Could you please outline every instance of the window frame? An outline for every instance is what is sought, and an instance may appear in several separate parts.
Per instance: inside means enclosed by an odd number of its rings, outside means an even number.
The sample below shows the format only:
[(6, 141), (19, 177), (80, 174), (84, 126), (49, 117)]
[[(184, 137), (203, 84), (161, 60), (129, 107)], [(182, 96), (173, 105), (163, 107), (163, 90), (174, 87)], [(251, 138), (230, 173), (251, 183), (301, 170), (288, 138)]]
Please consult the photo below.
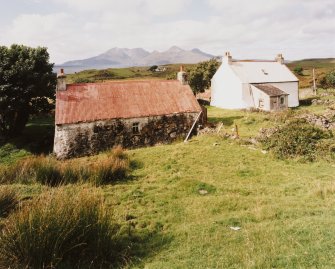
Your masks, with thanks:
[(139, 134), (140, 132), (140, 123), (138, 122), (133, 122), (132, 125), (132, 133), (135, 134)]
[(280, 103), (281, 105), (285, 105), (285, 97), (284, 96), (280, 96)]

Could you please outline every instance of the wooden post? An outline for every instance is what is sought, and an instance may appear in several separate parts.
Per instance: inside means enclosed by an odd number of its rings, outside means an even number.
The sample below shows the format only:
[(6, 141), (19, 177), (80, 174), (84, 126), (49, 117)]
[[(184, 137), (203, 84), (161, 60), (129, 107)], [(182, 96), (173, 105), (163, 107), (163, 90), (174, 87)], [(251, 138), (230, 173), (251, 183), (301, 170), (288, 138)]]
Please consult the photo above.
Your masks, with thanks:
[(239, 132), (237, 124), (235, 124), (235, 132), (236, 138), (239, 138)]
[(217, 128), (217, 132), (218, 134), (223, 126), (223, 122), (221, 122), (218, 129)]
[(316, 87), (315, 74), (315, 70), (313, 67), (313, 92), (315, 96), (316, 94)]
[(184, 141), (184, 143), (186, 143), (190, 135), (193, 130), (195, 125), (197, 122), (199, 118), (202, 113), (202, 110), (198, 115), (193, 124), (187, 136)]

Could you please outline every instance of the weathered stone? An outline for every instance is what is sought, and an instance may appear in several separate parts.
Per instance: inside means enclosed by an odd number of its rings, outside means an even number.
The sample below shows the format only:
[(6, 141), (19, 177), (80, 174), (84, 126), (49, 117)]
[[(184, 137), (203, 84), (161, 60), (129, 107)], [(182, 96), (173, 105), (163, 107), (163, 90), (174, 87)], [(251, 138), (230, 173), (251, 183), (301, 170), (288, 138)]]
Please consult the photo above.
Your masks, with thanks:
[[(133, 148), (145, 146), (152, 146), (161, 143), (169, 143), (178, 138), (185, 138), (193, 123), (198, 113), (185, 113), (166, 116), (146, 117), (142, 118), (122, 119), (116, 119), (83, 123), (56, 125), (54, 147), (54, 151), (57, 157), (61, 159), (95, 154), (113, 147), (113, 146), (120, 145), (125, 148)], [(139, 129), (138, 133), (133, 133), (133, 123), (138, 123)]]

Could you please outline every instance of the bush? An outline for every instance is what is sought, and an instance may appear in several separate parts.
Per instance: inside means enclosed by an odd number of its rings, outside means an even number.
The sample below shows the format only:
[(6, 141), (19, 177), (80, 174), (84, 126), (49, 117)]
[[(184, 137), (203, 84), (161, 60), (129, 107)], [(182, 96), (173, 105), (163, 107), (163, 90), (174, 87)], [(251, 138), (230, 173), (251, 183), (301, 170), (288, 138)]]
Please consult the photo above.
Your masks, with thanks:
[(300, 119), (290, 121), (276, 131), (270, 136), (265, 138), (261, 141), (267, 150), (271, 150), (277, 158), (290, 158), (301, 157), (304, 159), (311, 161), (315, 159), (317, 154), (318, 147), (318, 143), (322, 140), (331, 137), (331, 133), (322, 130), (308, 123), (304, 120)]
[(325, 75), (327, 76), (322, 78), (320, 82), (320, 86), (323, 88), (335, 88), (335, 70), (332, 71)]
[(107, 268), (102, 265), (110, 265), (117, 258), (118, 254), (116, 241), (119, 229), (117, 225), (112, 224), (112, 216), (107, 211), (103, 202), (103, 193), (98, 189), (79, 187), (64, 188), (64, 187), (42, 194), (25, 207), (10, 216), (5, 224), (0, 237), (0, 268), (89, 268)]
[(107, 153), (107, 157), (96, 162), (90, 165), (84, 165), (74, 161), (61, 162), (49, 157), (37, 156), (39, 157), (28, 157), (12, 165), (0, 168), (0, 183), (9, 183), (18, 182), (22, 183), (33, 182), (38, 182), (45, 185), (52, 186), (58, 186), (64, 184), (71, 184), (79, 182), (91, 182), (98, 185), (111, 183), (115, 181), (121, 180), (127, 177), (130, 165), (128, 156), (121, 147), (117, 147)]
[(11, 211), (12, 211), (15, 209), (19, 202), (18, 196), (14, 190), (6, 186), (0, 186), (0, 218), (7, 217)]
[(299, 66), (297, 67), (295, 67), (294, 70), (295, 74), (302, 76), (303, 76), (303, 68)]

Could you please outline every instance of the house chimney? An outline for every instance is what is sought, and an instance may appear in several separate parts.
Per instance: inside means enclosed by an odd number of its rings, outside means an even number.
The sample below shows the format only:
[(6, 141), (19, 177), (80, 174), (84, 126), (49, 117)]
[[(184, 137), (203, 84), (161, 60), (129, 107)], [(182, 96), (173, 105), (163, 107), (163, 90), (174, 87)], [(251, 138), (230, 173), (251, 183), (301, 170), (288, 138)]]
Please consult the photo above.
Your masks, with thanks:
[(278, 54), (275, 59), (275, 61), (279, 62), (280, 64), (284, 64), (284, 58), (282, 54)]
[(181, 84), (185, 85), (186, 83), (187, 85), (187, 73), (184, 71), (183, 66), (180, 66), (180, 70), (177, 75), (177, 80), (181, 82)]
[(222, 63), (230, 65), (232, 64), (232, 55), (231, 57), (230, 52), (225, 52), (225, 54), (222, 58)]
[(61, 69), (59, 74), (57, 74), (57, 86), (56, 90), (59, 91), (65, 91), (66, 89), (66, 76), (64, 72), (64, 69)]

